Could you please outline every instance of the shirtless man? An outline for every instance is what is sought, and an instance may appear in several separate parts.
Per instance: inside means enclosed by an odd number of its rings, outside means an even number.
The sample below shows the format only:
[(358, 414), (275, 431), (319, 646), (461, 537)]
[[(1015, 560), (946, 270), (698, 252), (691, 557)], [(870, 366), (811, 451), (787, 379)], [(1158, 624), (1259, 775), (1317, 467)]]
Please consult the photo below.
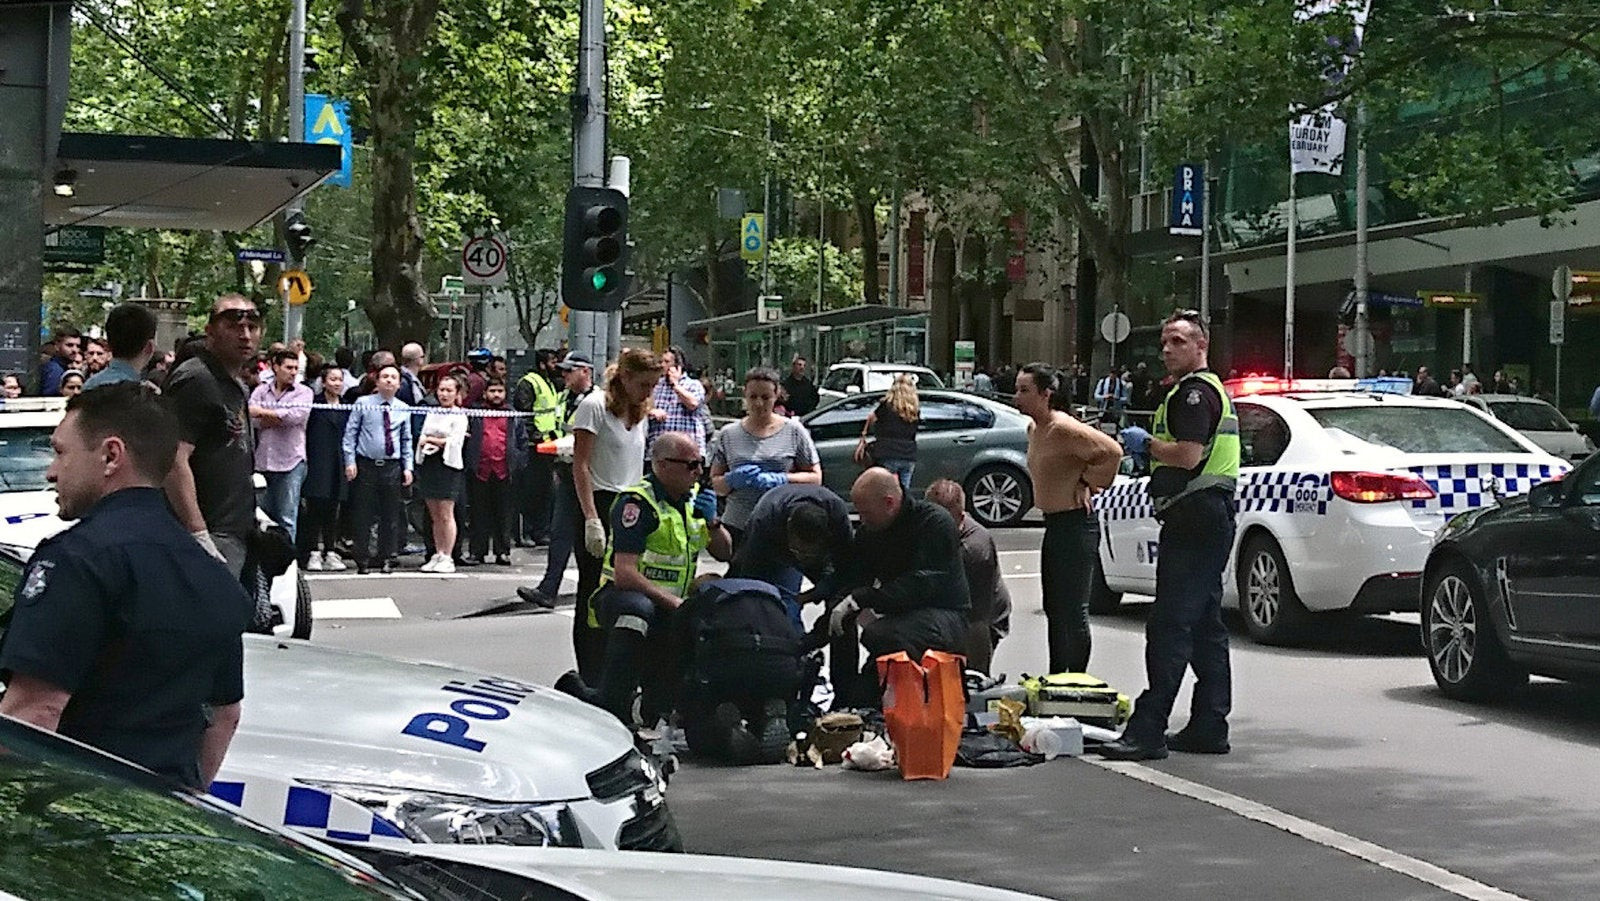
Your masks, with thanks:
[(1086, 671), (1091, 649), (1088, 606), (1097, 555), (1098, 529), (1089, 500), (1112, 483), (1120, 463), (1121, 447), (1115, 439), (1065, 413), (1051, 409), (1051, 397), (1059, 385), (1056, 371), (1048, 365), (1037, 363), (1026, 365), (1018, 375), (1014, 400), (1018, 409), (1033, 420), (1029, 428), (1027, 460), (1037, 505), (1045, 515), (1046, 528), (1042, 546), (1042, 577), (1043, 605), (1048, 620), (1049, 673)]

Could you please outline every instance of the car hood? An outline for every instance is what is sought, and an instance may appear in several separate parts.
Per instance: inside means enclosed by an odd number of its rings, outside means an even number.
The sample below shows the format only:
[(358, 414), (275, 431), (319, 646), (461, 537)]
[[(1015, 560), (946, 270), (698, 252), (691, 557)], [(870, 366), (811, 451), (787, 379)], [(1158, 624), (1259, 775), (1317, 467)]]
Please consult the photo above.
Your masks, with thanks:
[(1039, 901), (1039, 897), (973, 884), (881, 871), (772, 860), (644, 852), (458, 845), (417, 845), (405, 849), (406, 853), (470, 863), (516, 873), (560, 887), (590, 901), (634, 901), (692, 897), (700, 901), (717, 901), (721, 899), (782, 898), (791, 901), (940, 901)]
[(68, 525), (57, 516), (58, 508), (56, 492), (52, 489), (0, 493), (0, 543), (23, 549), (30, 553), (44, 540), (64, 530)]
[(633, 748), (631, 734), (613, 716), (551, 689), (435, 664), (413, 663), (294, 641), (247, 634), (245, 638), (245, 694), (240, 725), (229, 751), (227, 769), (291, 776), (295, 779), (401, 787), (501, 801), (527, 802), (583, 799), (592, 795), (585, 773), (624, 756)]

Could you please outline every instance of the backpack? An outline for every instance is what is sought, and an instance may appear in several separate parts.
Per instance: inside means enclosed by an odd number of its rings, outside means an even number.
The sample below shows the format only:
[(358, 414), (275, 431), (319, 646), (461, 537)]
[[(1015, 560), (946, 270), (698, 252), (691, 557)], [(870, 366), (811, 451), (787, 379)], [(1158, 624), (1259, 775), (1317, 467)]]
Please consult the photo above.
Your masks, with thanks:
[(791, 621), (779, 590), (766, 582), (750, 579), (721, 579), (706, 583), (693, 599), (691, 618), (692, 665), (689, 676), (695, 690), (720, 698), (787, 698), (796, 693), (801, 676), (801, 633)]

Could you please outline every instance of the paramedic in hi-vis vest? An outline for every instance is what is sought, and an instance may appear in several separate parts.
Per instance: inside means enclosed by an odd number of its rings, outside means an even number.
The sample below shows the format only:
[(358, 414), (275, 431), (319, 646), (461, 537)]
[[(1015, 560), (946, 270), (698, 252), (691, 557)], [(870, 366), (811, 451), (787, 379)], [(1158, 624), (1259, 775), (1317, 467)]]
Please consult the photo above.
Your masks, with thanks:
[(719, 562), (732, 558), (731, 536), (717, 518), (717, 497), (708, 484), (701, 488), (706, 466), (693, 435), (664, 431), (655, 444), (650, 473), (641, 482), (620, 493), (610, 511), (611, 529), (604, 553), (600, 585), (588, 607), (591, 627), (606, 629), (607, 637), (599, 684), (589, 687), (574, 670), (559, 678), (555, 688), (606, 709), (628, 725), (633, 721), (632, 700), (635, 689), (644, 688), (644, 722), (653, 725), (656, 715), (670, 714), (679, 650), (673, 636), (673, 618), (694, 587), (698, 556), (705, 549)]
[[(1100, 747), (1103, 757), (1120, 760), (1164, 759), (1170, 751), (1221, 754), (1230, 750), (1227, 719), (1231, 705), (1231, 680), (1227, 632), (1221, 617), (1222, 575), (1235, 535), (1235, 494), (1240, 458), (1239, 420), (1219, 378), (1208, 369), (1209, 336), (1204, 322), (1196, 311), (1178, 311), (1168, 318), (1161, 332), (1162, 352), (1167, 371), (1178, 380), (1155, 414), (1150, 445), (1152, 468), (1148, 488), (1161, 529), (1157, 552), (1156, 599), (1146, 627), (1147, 685), (1120, 740)], [(1167, 736), (1166, 725), (1186, 669), (1192, 667), (1196, 677), (1189, 720), (1183, 730)]]
[(535, 366), (513, 387), (511, 401), (512, 409), (531, 414), (527, 427), (528, 445), (527, 461), (521, 472), (516, 474), (518, 506), (522, 521), (513, 537), (520, 543), (549, 544), (554, 488), (554, 456), (537, 453), (539, 443), (562, 437), (561, 395), (557, 386), (562, 384), (562, 375), (558, 368), (556, 352), (548, 349), (535, 350)]

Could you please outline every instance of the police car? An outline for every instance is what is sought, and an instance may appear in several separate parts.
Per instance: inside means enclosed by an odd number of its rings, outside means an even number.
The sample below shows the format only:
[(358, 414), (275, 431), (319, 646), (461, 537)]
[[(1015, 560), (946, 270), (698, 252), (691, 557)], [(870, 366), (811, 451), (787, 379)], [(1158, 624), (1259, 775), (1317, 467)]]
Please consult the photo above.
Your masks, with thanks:
[[(1306, 635), (1319, 611), (1378, 613), (1418, 610), (1421, 576), (1432, 538), (1451, 516), (1496, 503), (1496, 498), (1523, 494), (1535, 485), (1569, 471), (1570, 464), (1543, 451), (1525, 437), (1479, 411), (1451, 400), (1387, 393), (1388, 385), (1254, 379), (1227, 385), (1239, 418), (1241, 448), (1236, 545), (1224, 575), (1224, 606), (1239, 608), (1250, 636), (1264, 643), (1285, 643)], [(1123, 593), (1154, 594), (1160, 527), (1146, 491), (1148, 478), (1121, 477), (1096, 500), (1102, 534), (1099, 553), (1104, 579), (1096, 585), (1091, 607), (1100, 613), (1116, 608)]]
[[(683, 846), (664, 800), (665, 775), (653, 757), (635, 748), (632, 734), (609, 714), (550, 689), (489, 675), (332, 649), (280, 637), (245, 635), (245, 696), (239, 728), (211, 793), (258, 820), (294, 828), (318, 837), (361, 843), (487, 843), (675, 851)], [(60, 400), (10, 401), (0, 416), (0, 496), (7, 510), (0, 522), (0, 612), (8, 610), (32, 548), (68, 525), (57, 518), (55, 492), (43, 477), (51, 459), (50, 435), (64, 412)]]

